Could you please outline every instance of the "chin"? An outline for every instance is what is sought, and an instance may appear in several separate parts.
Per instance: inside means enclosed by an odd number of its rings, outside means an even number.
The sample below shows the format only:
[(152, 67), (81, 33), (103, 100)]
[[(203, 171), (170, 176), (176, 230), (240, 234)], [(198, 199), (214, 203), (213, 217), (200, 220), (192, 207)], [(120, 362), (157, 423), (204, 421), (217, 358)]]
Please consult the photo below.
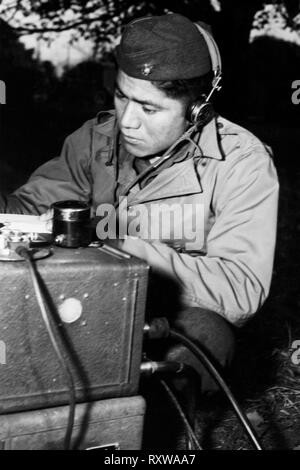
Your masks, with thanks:
[(134, 157), (139, 158), (149, 158), (152, 156), (150, 155), (146, 154), (142, 154), (138, 153), (140, 154), (136, 154), (132, 152), (131, 152)]
[(144, 149), (138, 147), (140, 146), (128, 143), (125, 143), (125, 147), (128, 152), (132, 155), (138, 158), (144, 158), (150, 155), (152, 154), (148, 152)]

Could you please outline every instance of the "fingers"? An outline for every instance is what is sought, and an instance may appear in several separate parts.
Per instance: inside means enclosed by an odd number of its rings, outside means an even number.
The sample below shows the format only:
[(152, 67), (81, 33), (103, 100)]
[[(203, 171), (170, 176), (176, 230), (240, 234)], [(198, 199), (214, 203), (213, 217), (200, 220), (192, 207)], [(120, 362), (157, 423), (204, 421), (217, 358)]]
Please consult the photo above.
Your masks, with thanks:
[(49, 220), (53, 218), (53, 209), (48, 209), (47, 211), (39, 216), (39, 218), (41, 221), (45, 221)]
[(44, 213), (39, 216), (40, 223), (41, 221), (46, 229), (45, 232), (50, 232), (52, 231), (53, 221), (53, 209), (49, 209)]

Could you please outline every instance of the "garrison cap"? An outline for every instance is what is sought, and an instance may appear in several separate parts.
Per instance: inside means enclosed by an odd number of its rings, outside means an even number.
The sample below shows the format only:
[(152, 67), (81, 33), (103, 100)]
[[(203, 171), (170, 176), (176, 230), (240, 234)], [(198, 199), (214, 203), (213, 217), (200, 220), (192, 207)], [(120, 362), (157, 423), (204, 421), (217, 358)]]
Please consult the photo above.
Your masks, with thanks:
[(172, 80), (193, 78), (204, 75), (210, 71), (212, 67), (210, 55), (205, 39), (192, 21), (179, 14), (167, 14), (162, 16), (149, 16), (134, 20), (125, 26), (120, 43), (116, 50), (118, 65), (126, 74), (135, 78), (150, 80)]

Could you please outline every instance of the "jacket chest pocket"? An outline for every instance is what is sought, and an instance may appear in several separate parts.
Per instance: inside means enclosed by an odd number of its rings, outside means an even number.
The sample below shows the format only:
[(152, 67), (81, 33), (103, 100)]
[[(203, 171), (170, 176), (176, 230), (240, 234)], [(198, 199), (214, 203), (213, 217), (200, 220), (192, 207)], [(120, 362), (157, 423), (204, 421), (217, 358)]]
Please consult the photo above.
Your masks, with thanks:
[(188, 251), (201, 250), (204, 242), (205, 226), (205, 214), (204, 205), (201, 201), (202, 198), (188, 197), (183, 198), (173, 198), (139, 204), (129, 207), (127, 214), (128, 220), (128, 235), (132, 236), (136, 236), (147, 240), (164, 242), (178, 250), (184, 250)]

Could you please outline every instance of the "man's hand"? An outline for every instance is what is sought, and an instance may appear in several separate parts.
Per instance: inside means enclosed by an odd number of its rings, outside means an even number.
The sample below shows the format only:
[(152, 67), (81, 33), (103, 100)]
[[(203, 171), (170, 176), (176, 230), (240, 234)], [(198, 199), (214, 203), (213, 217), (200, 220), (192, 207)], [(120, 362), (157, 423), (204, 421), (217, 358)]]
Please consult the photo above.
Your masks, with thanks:
[(49, 209), (44, 213), (39, 216), (39, 220), (44, 224), (47, 230), (48, 231), (52, 232), (53, 220), (53, 209)]

